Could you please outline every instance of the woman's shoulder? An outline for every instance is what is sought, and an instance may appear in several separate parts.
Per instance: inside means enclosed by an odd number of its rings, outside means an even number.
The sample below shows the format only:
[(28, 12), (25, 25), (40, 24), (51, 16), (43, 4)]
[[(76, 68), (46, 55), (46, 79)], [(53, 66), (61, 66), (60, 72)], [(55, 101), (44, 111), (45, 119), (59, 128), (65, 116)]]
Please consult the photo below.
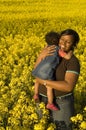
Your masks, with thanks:
[(75, 72), (80, 73), (80, 63), (78, 58), (74, 55), (73, 55), (69, 61), (67, 65), (67, 71), (77, 71)]
[(69, 64), (73, 65), (78, 64), (80, 65), (79, 59), (74, 55), (71, 55), (73, 56), (69, 59), (66, 59), (62, 58), (62, 63), (68, 65)]
[(79, 59), (74, 55), (73, 55), (70, 60), (70, 62), (72, 62), (80, 64), (79, 61)]

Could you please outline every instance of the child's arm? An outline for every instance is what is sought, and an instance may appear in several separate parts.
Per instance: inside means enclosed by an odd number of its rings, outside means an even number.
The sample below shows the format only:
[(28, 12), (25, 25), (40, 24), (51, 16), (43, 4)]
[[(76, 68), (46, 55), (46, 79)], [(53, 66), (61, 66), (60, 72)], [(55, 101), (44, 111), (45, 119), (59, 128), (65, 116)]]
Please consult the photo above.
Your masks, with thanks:
[(72, 57), (73, 53), (73, 51), (71, 50), (67, 53), (63, 51), (60, 49), (59, 52), (59, 56), (65, 58), (66, 59), (70, 59)]

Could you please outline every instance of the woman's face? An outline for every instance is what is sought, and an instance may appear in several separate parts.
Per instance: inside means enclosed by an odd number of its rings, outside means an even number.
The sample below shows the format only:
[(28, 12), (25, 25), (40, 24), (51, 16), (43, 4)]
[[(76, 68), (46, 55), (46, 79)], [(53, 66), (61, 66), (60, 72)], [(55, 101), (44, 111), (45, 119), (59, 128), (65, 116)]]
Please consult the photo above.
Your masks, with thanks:
[(66, 52), (70, 51), (72, 49), (73, 45), (73, 43), (74, 39), (72, 35), (64, 35), (62, 36), (61, 36), (59, 41), (59, 45), (61, 49), (62, 50)]

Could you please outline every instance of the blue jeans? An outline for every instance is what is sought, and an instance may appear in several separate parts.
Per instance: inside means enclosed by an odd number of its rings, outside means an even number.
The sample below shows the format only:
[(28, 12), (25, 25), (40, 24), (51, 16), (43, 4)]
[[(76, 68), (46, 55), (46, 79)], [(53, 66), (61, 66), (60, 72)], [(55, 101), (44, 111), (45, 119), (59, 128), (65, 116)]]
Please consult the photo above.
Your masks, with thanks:
[[(50, 122), (52, 122), (56, 124), (56, 129), (54, 130), (72, 130), (72, 125), (71, 124), (70, 117), (74, 115), (74, 98), (72, 93), (71, 95), (62, 97), (63, 98), (59, 97), (55, 98), (54, 100), (55, 106), (56, 104), (59, 108), (59, 110), (57, 111), (51, 111), (50, 109)], [(46, 105), (47, 103), (47, 97), (40, 95), (40, 99), (42, 103), (43, 101)]]

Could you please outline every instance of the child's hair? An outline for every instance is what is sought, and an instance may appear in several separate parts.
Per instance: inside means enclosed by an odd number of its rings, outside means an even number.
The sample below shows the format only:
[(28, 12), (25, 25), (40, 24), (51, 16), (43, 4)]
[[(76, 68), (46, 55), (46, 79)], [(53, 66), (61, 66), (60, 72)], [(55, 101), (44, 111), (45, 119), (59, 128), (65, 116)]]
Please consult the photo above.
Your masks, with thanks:
[(48, 45), (58, 45), (59, 39), (59, 34), (57, 32), (51, 31), (52, 32), (48, 32), (45, 36), (45, 41), (46, 41)]

